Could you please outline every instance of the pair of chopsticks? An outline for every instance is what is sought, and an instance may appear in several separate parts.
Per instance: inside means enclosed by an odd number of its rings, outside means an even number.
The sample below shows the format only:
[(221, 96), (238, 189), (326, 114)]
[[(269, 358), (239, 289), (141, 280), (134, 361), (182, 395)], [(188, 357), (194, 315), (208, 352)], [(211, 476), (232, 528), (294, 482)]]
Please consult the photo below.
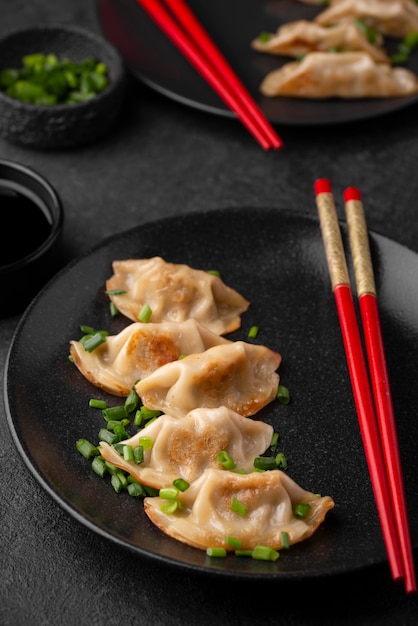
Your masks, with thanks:
[(374, 276), (366, 224), (360, 190), (351, 186), (344, 191), (345, 210), (366, 353), (372, 383), (371, 387), (352, 295), (349, 276), (338, 219), (330, 183), (327, 179), (318, 179), (314, 185), (323, 241), (344, 344), (351, 384), (370, 476), (393, 580), (404, 580), (406, 593), (416, 592), (416, 583), (399, 449), (390, 386), (382, 337)]
[(161, 29), (200, 73), (242, 122), (264, 149), (280, 149), (284, 144), (239, 79), (198, 21), (184, 0), (137, 0)]

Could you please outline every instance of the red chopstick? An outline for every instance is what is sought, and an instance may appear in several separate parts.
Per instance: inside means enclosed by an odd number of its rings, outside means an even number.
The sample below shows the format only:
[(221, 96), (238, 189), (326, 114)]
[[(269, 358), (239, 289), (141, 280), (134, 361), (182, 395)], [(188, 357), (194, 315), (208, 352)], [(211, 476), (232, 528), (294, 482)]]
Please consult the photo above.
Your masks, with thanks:
[(353, 299), (338, 219), (330, 183), (327, 179), (320, 179), (315, 182), (316, 200), (330, 277), (338, 314), (349, 373), (365, 454), (386, 549), (393, 579), (398, 580), (404, 577), (404, 572), (387, 477), (367, 369)]
[[(242, 122), (265, 150), (283, 148), (283, 143), (267, 119), (254, 101), (249, 93), (230, 67), (225, 59), (204, 30), (188, 6), (181, 0), (156, 0), (137, 0), (161, 29), (195, 67)], [(165, 5), (169, 6), (172, 13), (168, 11)]]
[(411, 543), (397, 432), (390, 385), (383, 342), (369, 241), (361, 194), (357, 188), (351, 187), (344, 191), (345, 208), (355, 275), (359, 305), (368, 360), (376, 411), (392, 502), (392, 507), (398, 532), (400, 549), (404, 572), (406, 592), (410, 593), (416, 591), (416, 583)]

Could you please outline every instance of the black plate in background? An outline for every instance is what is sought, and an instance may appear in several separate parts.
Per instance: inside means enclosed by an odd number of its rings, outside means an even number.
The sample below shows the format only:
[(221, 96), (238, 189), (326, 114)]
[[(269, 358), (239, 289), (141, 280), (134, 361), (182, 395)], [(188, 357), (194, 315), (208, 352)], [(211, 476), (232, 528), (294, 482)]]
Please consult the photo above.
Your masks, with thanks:
[[(64, 269), (38, 296), (20, 321), (9, 352), (5, 381), (5, 395), (10, 428), (17, 446), (33, 475), (61, 506), (90, 529), (141, 555), (201, 572), (242, 577), (271, 577), (297, 579), (343, 573), (386, 561), (386, 557), (354, 409), (336, 311), (317, 220), (283, 211), (247, 208), (215, 211), (205, 214), (181, 216), (149, 223), (107, 240), (89, 254)], [(246, 339), (249, 328), (255, 324), (261, 328), (257, 340), (282, 353), (283, 360), (279, 370), (283, 384), (289, 387), (292, 400), (288, 406), (272, 403), (260, 415), (280, 431), (280, 446), (289, 460), (288, 474), (306, 489), (334, 497), (336, 505), (313, 537), (283, 553), (276, 563), (264, 563), (245, 558), (208, 559), (204, 552), (186, 546), (163, 535), (144, 515), (142, 502), (114, 492), (108, 481), (98, 478), (75, 448), (75, 440), (85, 436), (95, 443), (103, 421), (99, 411), (87, 407), (90, 397), (109, 397), (92, 387), (68, 360), (69, 340), (80, 337), (80, 323), (117, 332), (129, 322), (120, 318), (112, 320), (104, 287), (113, 259), (156, 256), (204, 269), (219, 269), (225, 281), (251, 300), (250, 310), (243, 316), (242, 329), (229, 337)], [(414, 547), (418, 546), (418, 475), (415, 468), (418, 451), (418, 423), (416, 419), (416, 377), (418, 353), (418, 332), (417, 255), (390, 240), (372, 234), (372, 250), (375, 263), (383, 329), (397, 415)]]
[[(266, 98), (259, 92), (259, 85), (269, 72), (292, 59), (257, 53), (251, 49), (250, 42), (262, 31), (274, 32), (281, 24), (299, 19), (311, 19), (323, 9), (299, 3), (295, 0), (188, 0), (188, 4), (245, 85), (264, 113), (271, 122), (283, 125), (327, 125), (369, 119), (399, 110), (418, 102), (418, 95), (400, 98), (347, 100), (331, 99), (321, 101), (293, 98)], [(216, 114), (233, 115), (220, 98), (159, 29), (136, 0), (95, 0), (103, 33), (118, 49), (131, 71), (140, 79), (153, 88), (182, 103)], [(411, 56), (409, 68), (418, 74), (418, 53)]]

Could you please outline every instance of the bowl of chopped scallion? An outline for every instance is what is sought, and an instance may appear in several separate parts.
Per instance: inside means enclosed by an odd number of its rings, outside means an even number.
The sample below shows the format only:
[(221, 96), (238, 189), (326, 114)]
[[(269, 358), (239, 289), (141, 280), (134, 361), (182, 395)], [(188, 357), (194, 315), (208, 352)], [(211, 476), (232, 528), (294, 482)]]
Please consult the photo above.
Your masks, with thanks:
[(0, 136), (10, 142), (43, 149), (72, 147), (89, 144), (103, 137), (114, 125), (123, 105), (126, 82), (126, 74), (124, 64), (117, 50), (103, 38), (81, 27), (63, 24), (22, 30), (7, 35), (0, 39)]

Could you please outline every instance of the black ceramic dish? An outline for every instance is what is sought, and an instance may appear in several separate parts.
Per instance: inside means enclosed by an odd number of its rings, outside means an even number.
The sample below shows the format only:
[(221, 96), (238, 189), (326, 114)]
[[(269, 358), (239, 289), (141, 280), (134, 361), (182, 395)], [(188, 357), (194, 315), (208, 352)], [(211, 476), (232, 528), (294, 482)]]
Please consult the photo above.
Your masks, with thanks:
[(68, 148), (91, 143), (103, 136), (109, 131), (120, 113), (124, 98), (126, 78), (124, 64), (117, 50), (104, 38), (77, 26), (64, 24), (33, 28), (8, 34), (0, 40), (0, 69), (22, 67), (22, 56), (39, 52), (45, 54), (54, 53), (61, 58), (66, 57), (78, 64), (89, 55), (105, 63), (108, 69), (109, 85), (92, 99), (75, 104), (39, 105), (30, 104), (7, 96), (0, 89), (0, 136), (7, 141), (37, 148)]
[(3, 239), (0, 255), (0, 279), (2, 291), (0, 302), (0, 318), (21, 312), (44, 284), (63, 265), (60, 260), (59, 247), (63, 225), (63, 210), (59, 196), (47, 180), (31, 169), (20, 164), (7, 160), (0, 160), (0, 210)]
[[(190, 0), (188, 4), (245, 85), (269, 120), (280, 125), (328, 125), (368, 119), (400, 110), (418, 102), (418, 95), (401, 98), (340, 100), (334, 99), (319, 101), (291, 98), (266, 98), (261, 95), (258, 87), (268, 72), (286, 63), (290, 59), (258, 53), (251, 49), (250, 42), (263, 31), (275, 32), (281, 24), (300, 19), (311, 19), (324, 8), (308, 5), (292, 0), (269, 1), (251, 0), (213, 0), (206, 2)], [(233, 115), (226, 105), (152, 21), (136, 0), (96, 0), (102, 30), (110, 42), (116, 46), (130, 69), (139, 79), (163, 94), (183, 103), (212, 113), (229, 116)], [(418, 53), (413, 53), (408, 67), (418, 74)], [(390, 42), (391, 48), (396, 47), (396, 42)]]
[[(66, 511), (94, 531), (143, 557), (209, 574), (251, 578), (272, 578), (296, 580), (358, 570), (387, 561), (358, 426), (318, 220), (286, 211), (243, 208), (170, 218), (138, 227), (111, 238), (63, 270), (32, 303), (19, 324), (9, 352), (5, 380), (5, 395), (9, 426), (21, 454), (36, 479)], [(288, 458), (288, 474), (304, 488), (334, 497), (336, 505), (314, 536), (284, 552), (276, 563), (241, 558), (209, 559), (204, 553), (164, 536), (146, 517), (141, 501), (114, 492), (108, 480), (99, 478), (75, 448), (75, 441), (82, 436), (96, 442), (104, 420), (99, 410), (88, 407), (90, 397), (105, 398), (112, 404), (121, 403), (93, 387), (68, 360), (69, 341), (81, 335), (81, 323), (108, 330), (114, 335), (130, 321), (111, 317), (104, 285), (115, 259), (156, 256), (202, 269), (219, 269), (224, 280), (251, 301), (250, 309), (243, 317), (241, 329), (228, 338), (247, 340), (248, 329), (255, 324), (261, 328), (257, 340), (282, 353), (281, 382), (290, 389), (291, 403), (285, 406), (273, 402), (255, 418), (268, 420), (280, 433), (280, 448)], [(418, 256), (380, 235), (370, 235), (389, 371), (392, 383), (414, 548), (418, 548), (418, 515), (416, 458), (418, 453), (418, 422), (414, 419), (416, 403), (413, 393), (418, 352), (418, 295), (416, 289)], [(45, 326), (45, 311), (50, 313)]]

